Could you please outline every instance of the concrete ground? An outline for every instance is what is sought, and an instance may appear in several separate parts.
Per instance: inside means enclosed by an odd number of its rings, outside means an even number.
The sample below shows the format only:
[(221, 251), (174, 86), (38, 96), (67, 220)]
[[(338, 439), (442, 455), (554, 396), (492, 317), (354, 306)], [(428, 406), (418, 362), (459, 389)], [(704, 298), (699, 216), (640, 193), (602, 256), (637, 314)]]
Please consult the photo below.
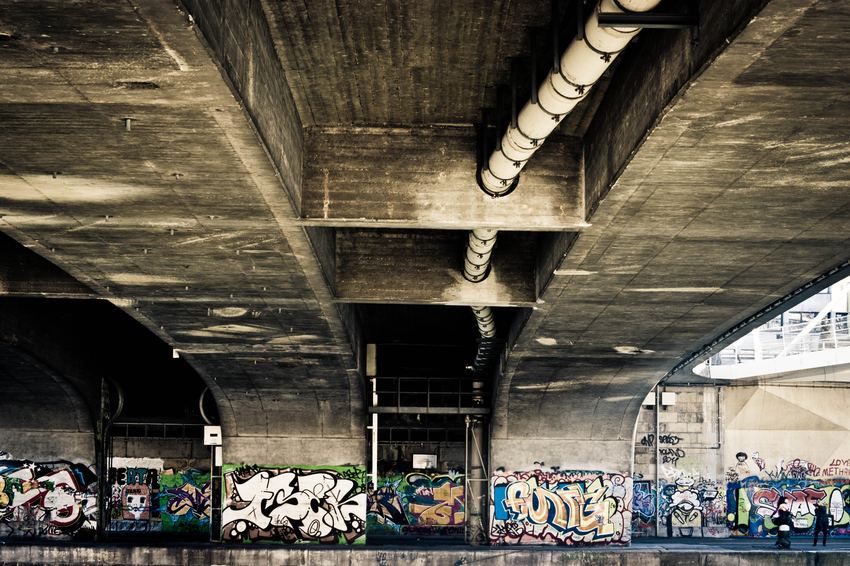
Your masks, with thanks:
[(325, 565), (354, 566), (404, 564), (419, 566), (460, 566), (482, 563), (491, 566), (535, 565), (612, 566), (670, 566), (677, 565), (700, 566), (774, 566), (788, 564), (814, 566), (850, 564), (850, 539), (831, 539), (826, 546), (813, 547), (811, 539), (795, 538), (789, 551), (773, 548), (774, 539), (654, 538), (636, 538), (630, 547), (483, 547), (462, 545), (396, 544), (383, 546), (371, 544), (353, 547), (256, 545), (164, 542), (57, 543), (20, 541), (0, 542), (0, 565), (108, 565), (127, 564), (151, 566), (166, 565), (240, 566)]

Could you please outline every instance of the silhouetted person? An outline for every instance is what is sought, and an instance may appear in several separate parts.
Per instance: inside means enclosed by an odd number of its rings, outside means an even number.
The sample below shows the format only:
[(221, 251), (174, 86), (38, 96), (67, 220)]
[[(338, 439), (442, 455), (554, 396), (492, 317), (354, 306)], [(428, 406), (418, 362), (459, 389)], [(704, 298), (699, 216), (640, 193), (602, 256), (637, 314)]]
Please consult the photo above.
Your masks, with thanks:
[(791, 521), (790, 514), (790, 507), (785, 497), (780, 497), (778, 501), (778, 505), (776, 510), (773, 515), (773, 521), (778, 527), (778, 539), (775, 546), (786, 549), (790, 549), (790, 525)]
[(817, 503), (815, 510), (815, 523), (814, 542), (813, 546), (816, 546), (819, 534), (821, 531), (823, 534), (823, 546), (825, 546), (829, 529), (830, 517), (826, 508), (822, 503)]

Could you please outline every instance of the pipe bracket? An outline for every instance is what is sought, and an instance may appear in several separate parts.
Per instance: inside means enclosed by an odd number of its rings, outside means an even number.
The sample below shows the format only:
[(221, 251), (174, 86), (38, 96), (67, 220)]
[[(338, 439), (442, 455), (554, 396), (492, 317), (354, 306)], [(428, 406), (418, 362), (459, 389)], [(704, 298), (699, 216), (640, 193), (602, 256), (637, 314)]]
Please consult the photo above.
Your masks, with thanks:
[(559, 70), (558, 74), (561, 78), (564, 81), (574, 88), (579, 96), (572, 97), (566, 95), (558, 90), (552, 79), (552, 74), (549, 75), (549, 80), (553, 90), (557, 95), (567, 100), (579, 100), (583, 98), (589, 90), (593, 87), (595, 83), (584, 85), (575, 83), (570, 80)]
[(610, 52), (603, 51), (593, 46), (585, 36), (583, 40), (586, 45), (590, 49), (594, 52), (600, 55), (600, 59), (601, 59), (606, 63), (610, 63), (614, 57), (624, 50), (625, 48), (616, 51)]
[(511, 179), (503, 179), (490, 172), (489, 173), (492, 177), (500, 181), (503, 185), (508, 187), (506, 190), (499, 192), (494, 191), (487, 187), (482, 178), (482, 170), (480, 167), (477, 171), (476, 176), (477, 184), (481, 190), (492, 198), (498, 198), (506, 196), (515, 190), (519, 182), (520, 172), (512, 179), (512, 183), (508, 185)]

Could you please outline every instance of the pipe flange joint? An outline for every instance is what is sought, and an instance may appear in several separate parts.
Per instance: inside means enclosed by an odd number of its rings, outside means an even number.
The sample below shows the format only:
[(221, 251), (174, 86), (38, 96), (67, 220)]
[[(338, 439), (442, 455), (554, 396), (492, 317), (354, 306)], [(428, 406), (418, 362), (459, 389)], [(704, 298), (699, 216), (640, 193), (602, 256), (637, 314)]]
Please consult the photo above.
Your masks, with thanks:
[(485, 280), (489, 275), (492, 267), (489, 263), (484, 273), (479, 276), (472, 274), (468, 274), (466, 270), (463, 271), (463, 278), (472, 283), (479, 283)]
[(561, 120), (561, 115), (559, 114), (554, 113), (545, 108), (543, 105), (538, 102), (537, 106), (538, 106), (541, 111), (548, 115), (552, 118), (552, 120), (557, 122)]
[[(525, 134), (519, 126), (519, 123), (517, 123), (516, 127), (512, 129), (519, 133), (522, 137), (528, 140), (532, 143), (532, 147), (522, 149), (535, 150), (540, 147), (546, 138), (534, 138)], [(538, 106), (545, 111), (542, 106), (541, 107), (538, 102)]]
[(552, 79), (552, 74), (550, 74), (550, 84), (557, 95), (567, 100), (575, 101), (576, 100), (581, 100), (596, 83), (584, 84), (579, 84), (572, 81), (565, 76), (563, 72), (563, 68), (558, 68), (558, 74), (562, 80), (574, 88), (578, 96), (573, 97), (566, 95), (558, 90)]
[[(519, 182), (520, 173), (518, 172), (506, 190), (499, 192), (489, 188), (484, 181), (482, 176), (483, 168), (479, 168), (476, 173), (476, 180), (479, 187), (483, 192), (493, 198), (498, 198), (506, 196), (515, 190)], [(489, 172), (490, 175), (501, 182), (503, 181), (507, 183), (511, 181), (511, 179), (502, 179), (498, 177), (491, 172)]]
[(509, 156), (504, 152), (503, 148), (500, 148), (499, 151), (503, 156), (507, 160), (512, 162), (517, 169), (521, 168), (522, 164), (528, 161), (531, 157), (521, 160), (517, 160)]
[(590, 43), (586, 35), (584, 34), (583, 41), (587, 46), (590, 49), (594, 52), (600, 55), (600, 58), (606, 63), (610, 63), (614, 57), (624, 50), (622, 49), (611, 52), (602, 51), (597, 48)]

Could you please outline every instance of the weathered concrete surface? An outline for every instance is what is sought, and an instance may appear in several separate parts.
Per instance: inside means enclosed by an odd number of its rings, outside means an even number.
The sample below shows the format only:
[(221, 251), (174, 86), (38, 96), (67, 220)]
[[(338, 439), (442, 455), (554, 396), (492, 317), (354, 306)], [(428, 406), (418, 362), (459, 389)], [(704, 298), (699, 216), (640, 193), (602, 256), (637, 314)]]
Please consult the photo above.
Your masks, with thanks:
[[(356, 438), (362, 447), (361, 384), (348, 340), (313, 252), (278, 175), (238, 103), (184, 13), (172, 3), (153, 0), (130, 4), (106, 1), (82, 5), (50, 2), (35, 12), (5, 3), (0, 6), (5, 37), (0, 65), (0, 148), (1, 230), (102, 296), (112, 300), (195, 367), (215, 396), (226, 435)], [(256, 461), (279, 455), (257, 451), (249, 459)], [(90, 363), (88, 379), (99, 384), (99, 375)], [(41, 353), (64, 346), (41, 344)], [(252, 449), (246, 442), (240, 455)], [(20, 335), (35, 336), (18, 327)], [(27, 320), (20, 314), (14, 324)]]
[(492, 274), (480, 283), (470, 283), (458, 271), (465, 257), (457, 252), (463, 251), (469, 233), (443, 230), (400, 231), (396, 230), (336, 229), (335, 296), (338, 300), (353, 301), (409, 302), (455, 304), (510, 305), (534, 306), (536, 283), (534, 267), (535, 252), (538, 235), (533, 232), (500, 232), (498, 238), (498, 252), (491, 260)]
[[(850, 258), (848, 223), (850, 216), (850, 175), (843, 163), (850, 154), (850, 108), (847, 104), (846, 54), (836, 55), (850, 26), (847, 4), (832, 1), (780, 0), (772, 1), (680, 95), (648, 135), (590, 220), (592, 226), (581, 233), (553, 278), (508, 357), (507, 370), (496, 397), (494, 463), (510, 468), (513, 461), (541, 460), (517, 451), (522, 439), (551, 439), (550, 451), (562, 454), (556, 465), (568, 464), (594, 440), (606, 443), (588, 456), (604, 468), (630, 470), (632, 459), (628, 457), (640, 404), (653, 385), (678, 363), (725, 330)], [(606, 152), (605, 146), (586, 152), (588, 164), (596, 151)], [(618, 440), (624, 445), (618, 450), (609, 447)]]
[(112, 543), (101, 545), (62, 545), (5, 543), (0, 554), (0, 565), (102, 565), (125, 564), (159, 566), (267, 565), (271, 566), (306, 565), (377, 566), (408, 564), (415, 566), (460, 566), (466, 564), (484, 563), (499, 566), (556, 566), (785, 566), (838, 566), (850, 559), (850, 550), (826, 548), (808, 552), (802, 540), (793, 539), (791, 551), (759, 549), (712, 548), (709, 544), (695, 548), (686, 544), (657, 545), (647, 544), (642, 548), (607, 549), (543, 548), (488, 548), (462, 547), (425, 548), (421, 547), (370, 547), (336, 548), (314, 546), (297, 548), (283, 548), (279, 546), (220, 546), (196, 544), (179, 546), (130, 546)]
[(478, 188), (476, 178), (477, 130), (471, 126), (413, 128), (313, 128), (306, 130), (301, 217), (313, 224), (383, 228), (426, 228), (448, 230), (487, 228), (542, 231), (579, 230), (585, 226), (582, 175), (582, 149), (579, 137), (551, 136), (522, 174), (522, 199), (492, 198)]
[[(469, 127), (506, 77), (505, 54), (520, 55), (527, 24), (544, 24), (548, 5), (504, 1), (486, 7), (476, 2), (389, 4), (385, 10), (366, 0), (339, 7), (332, 5), (202, 0), (187, 3), (195, 18), (166, 0), (16, 3), (0, 0), (0, 190), (0, 230), (116, 304), (194, 366), (216, 397), (228, 445), (238, 458), (260, 462), (311, 446), (295, 464), (326, 464), (318, 438), (348, 461), (365, 453), (362, 351), (387, 326), (406, 324), (416, 345), (444, 335), (448, 347), (472, 346), (470, 313), (406, 318), (408, 302), (428, 302), (437, 309), (488, 301), (500, 307), (500, 334), (511, 346), (496, 397), (492, 467), (520, 468), (539, 460), (562, 467), (628, 471), (639, 401), (661, 376), (719, 333), (849, 257), (848, 127), (846, 63), (847, 6), (831, 0), (775, 0), (737, 37), (756, 1), (702, 3), (700, 43), (691, 46), (689, 32), (646, 32), (625, 55), (598, 110), (569, 119), (576, 128), (561, 134), (583, 136), (590, 227), (577, 237), (559, 232), (540, 233), (533, 251), (496, 252), (503, 258), (526, 256), (512, 293), (492, 294), (486, 285), (448, 299), (441, 282), (460, 274), (462, 248), (452, 269), (447, 251), (434, 258), (444, 272), (385, 280), (364, 255), (354, 273), (338, 264), (338, 228), (306, 225), (300, 220), (303, 127)], [(522, 186), (498, 206), (521, 209)], [(363, 274), (375, 280), (372, 289), (350, 283)], [(368, 218), (382, 218), (388, 203), (383, 202)], [(508, 282), (514, 274), (495, 273), (493, 282)], [(75, 382), (88, 401), (91, 383)], [(425, 265), (422, 256), (411, 256), (410, 266)], [(44, 323), (32, 320), (29, 337)], [(99, 382), (92, 363), (86, 377)], [(575, 173), (567, 162), (562, 179)]]

